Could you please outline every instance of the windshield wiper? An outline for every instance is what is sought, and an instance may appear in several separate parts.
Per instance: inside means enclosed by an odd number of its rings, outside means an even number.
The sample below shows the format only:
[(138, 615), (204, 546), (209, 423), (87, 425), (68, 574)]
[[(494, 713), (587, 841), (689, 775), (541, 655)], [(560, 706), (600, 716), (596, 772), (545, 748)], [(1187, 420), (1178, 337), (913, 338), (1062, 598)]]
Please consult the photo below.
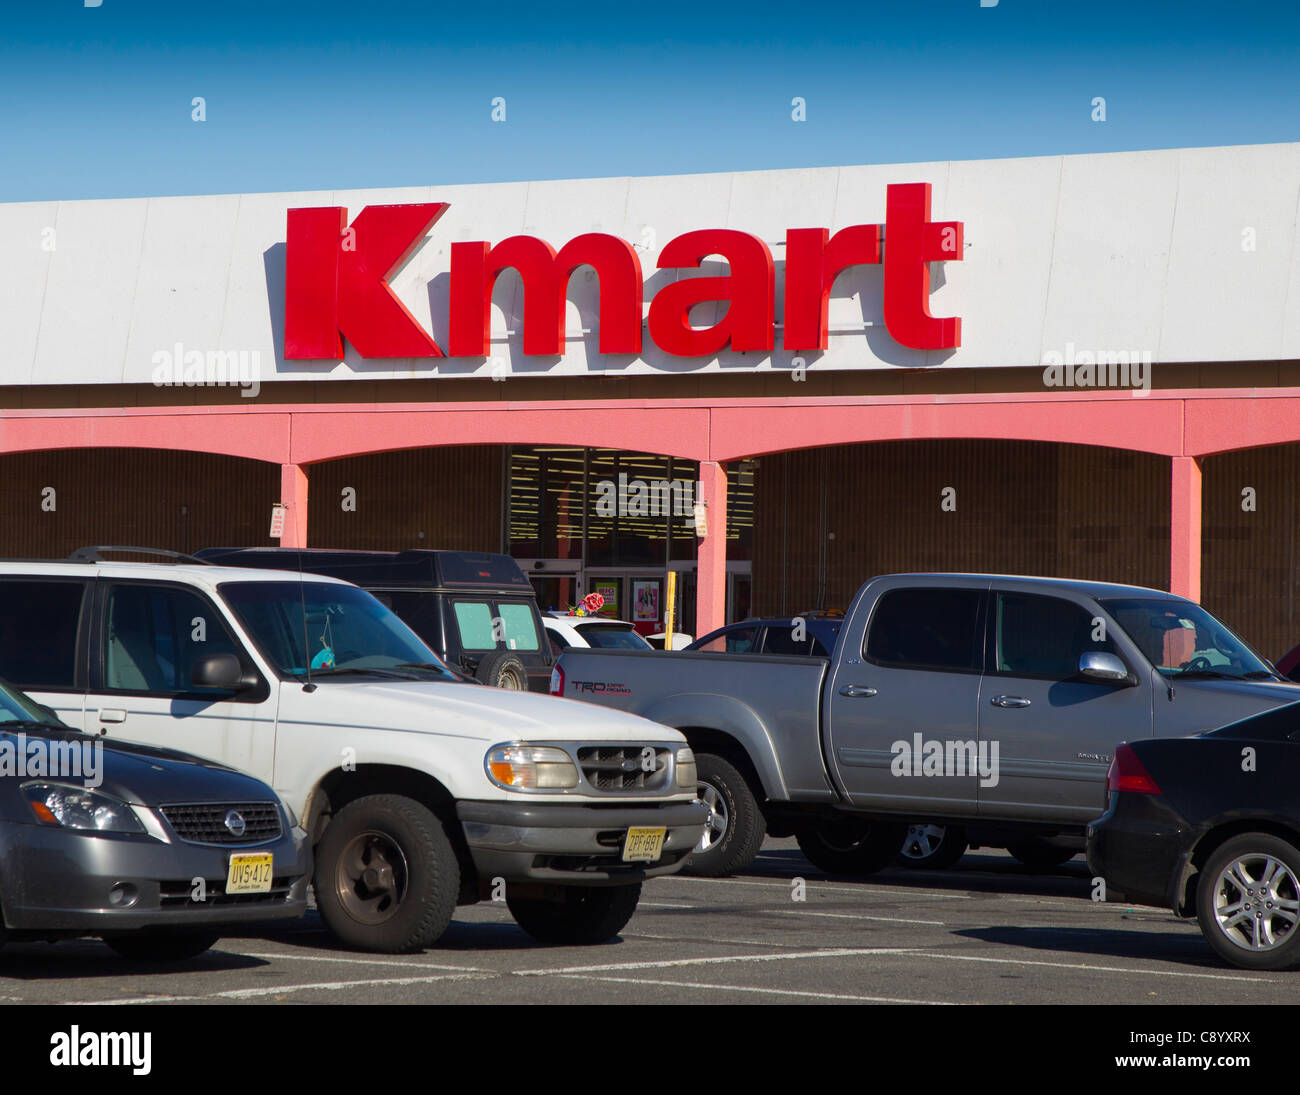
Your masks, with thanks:
[(392, 668), (399, 669), (414, 669), (435, 672), (440, 676), (447, 677), (453, 677), (453, 673), (445, 666), (434, 663), (399, 663)]
[(1208, 678), (1238, 680), (1246, 679), (1242, 675), (1225, 673), (1214, 669), (1182, 669), (1171, 674), (1171, 679), (1202, 678)]

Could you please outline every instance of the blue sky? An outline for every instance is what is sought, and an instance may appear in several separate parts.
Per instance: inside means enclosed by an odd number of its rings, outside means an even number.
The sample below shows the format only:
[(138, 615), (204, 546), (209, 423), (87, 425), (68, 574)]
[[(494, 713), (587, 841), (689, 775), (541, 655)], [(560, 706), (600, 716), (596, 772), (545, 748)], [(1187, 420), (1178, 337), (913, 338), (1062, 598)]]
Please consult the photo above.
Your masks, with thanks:
[[(157, 3), (146, 0), (2, 0), (0, 39), (0, 201), (344, 188), (959, 159), (1300, 140), (1300, 4), (1289, 2), (1083, 3), (1046, 0), (953, 0), (835, 3), (520, 3), (498, 0), (469, 4), (279, 0)], [(806, 99), (806, 122), (790, 119), (794, 97)], [(1090, 119), (1095, 96), (1106, 99), (1106, 122)], [(506, 99), (505, 123), (490, 119), (496, 96)], [(195, 96), (206, 102), (206, 121), (190, 119)]]

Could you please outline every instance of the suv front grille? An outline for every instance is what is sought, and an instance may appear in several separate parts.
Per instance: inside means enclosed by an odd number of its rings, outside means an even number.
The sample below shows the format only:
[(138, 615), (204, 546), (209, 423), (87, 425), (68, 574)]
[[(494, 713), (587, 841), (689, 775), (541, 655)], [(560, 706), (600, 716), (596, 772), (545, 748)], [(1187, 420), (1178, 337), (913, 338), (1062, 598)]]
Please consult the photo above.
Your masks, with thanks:
[[(596, 791), (659, 791), (666, 787), (670, 766), (670, 749), (663, 747), (638, 744), (585, 747), (578, 749), (578, 760), (585, 779)], [(648, 756), (647, 750), (653, 753), (653, 770), (647, 771), (643, 757)]]
[[(244, 846), (264, 843), (279, 838), (282, 830), (280, 812), (276, 803), (254, 803), (194, 804), (173, 804), (161, 806), (161, 812), (181, 840), (190, 843), (226, 846)], [(237, 835), (225, 822), (233, 814), (243, 821), (243, 831)]]

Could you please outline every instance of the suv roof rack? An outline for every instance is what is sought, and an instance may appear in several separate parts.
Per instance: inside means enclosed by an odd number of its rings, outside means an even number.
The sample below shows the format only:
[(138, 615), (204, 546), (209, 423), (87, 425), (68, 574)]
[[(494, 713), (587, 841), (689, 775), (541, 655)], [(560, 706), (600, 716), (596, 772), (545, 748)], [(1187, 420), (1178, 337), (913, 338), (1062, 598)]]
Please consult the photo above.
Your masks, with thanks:
[(123, 553), (140, 554), (159, 557), (164, 560), (173, 563), (209, 565), (206, 561), (184, 553), (149, 547), (101, 545), (81, 547), (75, 550), (67, 557), (66, 561), (77, 563), (96, 563), (108, 561), (104, 558), (105, 553)]

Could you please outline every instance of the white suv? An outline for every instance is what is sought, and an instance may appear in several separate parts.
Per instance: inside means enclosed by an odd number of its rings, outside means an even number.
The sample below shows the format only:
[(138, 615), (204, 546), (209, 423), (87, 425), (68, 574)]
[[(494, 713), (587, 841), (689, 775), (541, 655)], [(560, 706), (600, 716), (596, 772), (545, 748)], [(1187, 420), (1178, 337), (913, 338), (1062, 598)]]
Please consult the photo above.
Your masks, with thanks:
[(707, 811), (697, 801), (694, 757), (678, 730), (592, 705), (482, 687), (451, 673), (406, 625), (371, 595), (339, 579), (205, 565), (182, 555), (169, 565), (105, 560), (110, 549), (84, 549), (64, 562), (0, 562), (0, 674), (86, 732), (183, 750), (244, 770), (270, 783), (302, 819), (315, 844), (317, 906), (328, 927), (347, 945), (382, 951), (409, 951), (429, 945), (443, 933), (457, 904), (472, 903), (504, 882), (506, 902), (519, 925), (543, 942), (591, 943), (616, 935), (635, 911), (642, 879), (676, 871), (698, 840)]

